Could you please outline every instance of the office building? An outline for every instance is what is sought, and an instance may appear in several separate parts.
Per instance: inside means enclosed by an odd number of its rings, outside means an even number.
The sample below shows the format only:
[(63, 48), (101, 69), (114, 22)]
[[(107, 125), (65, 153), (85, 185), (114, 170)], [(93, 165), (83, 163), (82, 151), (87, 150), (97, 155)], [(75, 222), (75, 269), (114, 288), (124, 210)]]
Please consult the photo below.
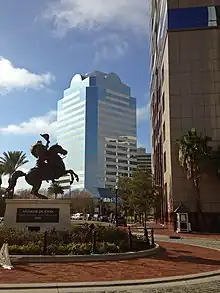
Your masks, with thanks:
[(137, 161), (137, 167), (141, 169), (146, 169), (151, 171), (151, 153), (146, 153), (146, 148), (140, 147), (141, 148), (137, 148), (137, 153), (136, 157)]
[[(195, 192), (186, 177), (178, 162), (178, 149), (176, 141), (185, 133), (192, 128), (196, 128), (197, 132), (212, 137), (212, 147), (216, 148), (220, 143), (220, 4), (219, 0), (152, 0), (151, 15), (152, 19), (151, 44), (151, 112), (152, 136), (152, 150), (153, 166), (156, 182), (161, 188), (163, 195), (163, 204), (161, 208), (161, 215), (162, 221), (172, 220), (173, 211), (182, 203), (188, 211), (193, 230), (196, 224)], [(207, 174), (201, 178), (201, 203), (205, 224), (212, 229), (220, 226), (220, 212), (219, 181), (215, 176)]]
[(73, 77), (69, 88), (64, 91), (64, 95), (62, 99), (58, 101), (58, 108), (57, 121), (58, 126), (57, 141), (69, 152), (65, 160), (65, 163), (68, 169), (73, 169), (79, 176), (79, 183), (75, 182), (71, 188), (82, 190), (87, 190), (96, 196), (107, 196), (108, 188), (115, 187), (118, 176), (122, 174), (129, 177), (136, 164), (136, 100), (131, 95), (130, 87), (123, 83), (115, 73), (105, 73), (96, 71), (92, 73), (84, 75), (77, 74)]

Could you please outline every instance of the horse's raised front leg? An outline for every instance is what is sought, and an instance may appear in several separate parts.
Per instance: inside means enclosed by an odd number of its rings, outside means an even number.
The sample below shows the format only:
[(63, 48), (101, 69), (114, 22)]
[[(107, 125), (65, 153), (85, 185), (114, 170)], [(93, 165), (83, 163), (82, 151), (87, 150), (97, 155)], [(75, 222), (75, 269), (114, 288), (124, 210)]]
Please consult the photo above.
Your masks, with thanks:
[(64, 174), (70, 174), (71, 177), (70, 184), (72, 184), (74, 180), (74, 177), (78, 183), (79, 181), (79, 177), (78, 176), (73, 170), (70, 169), (65, 171), (66, 173)]

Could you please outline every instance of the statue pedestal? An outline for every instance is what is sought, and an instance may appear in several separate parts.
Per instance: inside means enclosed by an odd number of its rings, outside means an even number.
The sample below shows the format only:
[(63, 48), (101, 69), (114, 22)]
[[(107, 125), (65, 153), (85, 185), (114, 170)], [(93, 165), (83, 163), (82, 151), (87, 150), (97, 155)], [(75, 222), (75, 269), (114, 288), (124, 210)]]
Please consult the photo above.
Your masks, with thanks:
[(7, 199), (4, 220), (4, 225), (6, 228), (21, 229), (25, 229), (31, 231), (43, 231), (55, 229), (56, 231), (69, 230), (71, 227), (70, 214), (70, 200), (56, 199), (57, 200), (51, 199), (46, 200), (38, 199)]

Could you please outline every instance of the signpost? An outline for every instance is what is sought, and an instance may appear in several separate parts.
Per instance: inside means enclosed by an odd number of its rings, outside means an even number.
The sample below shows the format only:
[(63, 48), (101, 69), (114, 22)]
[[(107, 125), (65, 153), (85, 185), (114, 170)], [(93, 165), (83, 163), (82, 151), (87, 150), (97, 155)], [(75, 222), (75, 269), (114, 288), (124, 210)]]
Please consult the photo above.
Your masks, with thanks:
[(59, 221), (59, 208), (17, 208), (16, 222), (19, 223), (58, 223)]

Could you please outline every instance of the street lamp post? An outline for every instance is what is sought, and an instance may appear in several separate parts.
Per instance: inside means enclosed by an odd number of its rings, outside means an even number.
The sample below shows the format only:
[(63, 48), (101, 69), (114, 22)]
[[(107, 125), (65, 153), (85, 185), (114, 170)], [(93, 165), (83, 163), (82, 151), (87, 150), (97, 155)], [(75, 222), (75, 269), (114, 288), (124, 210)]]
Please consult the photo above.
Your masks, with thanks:
[(116, 184), (115, 191), (115, 223), (117, 228), (117, 223), (118, 225), (117, 221), (118, 207), (118, 188)]

